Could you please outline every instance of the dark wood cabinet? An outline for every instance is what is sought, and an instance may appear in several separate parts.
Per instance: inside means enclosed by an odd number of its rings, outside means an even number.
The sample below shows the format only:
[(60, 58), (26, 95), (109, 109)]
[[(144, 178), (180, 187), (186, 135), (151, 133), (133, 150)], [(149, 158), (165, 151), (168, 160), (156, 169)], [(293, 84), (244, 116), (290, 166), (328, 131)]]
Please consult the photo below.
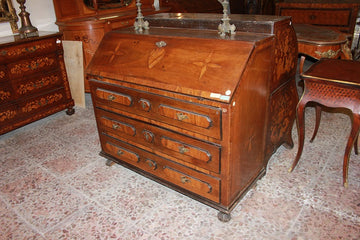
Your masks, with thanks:
[[(296, 69), (296, 38), (288, 17), (268, 16), (249, 16), (258, 20), (248, 21), (240, 16), (235, 17), (237, 24), (254, 29), (252, 33), (240, 28), (235, 36), (221, 38), (216, 30), (209, 30), (209, 26), (218, 22), (218, 16), (206, 15), (182, 15), (181, 19), (161, 14), (146, 18), (151, 24), (150, 30), (143, 33), (136, 32), (131, 28), (108, 32), (104, 37), (87, 70), (102, 149), (101, 154), (109, 160), (108, 164), (116, 162), (219, 210), (219, 219), (228, 220), (231, 211), (239, 200), (254, 183), (265, 173), (268, 156), (284, 141), (291, 145), (291, 131), (297, 99), (294, 77)], [(269, 143), (268, 139), (274, 140), (274, 144)], [(162, 24), (171, 25), (165, 28)], [(198, 27), (188, 27), (193, 24)]]
[(61, 41), (61, 34), (57, 33), (52, 33), (40, 32), (38, 37), (22, 39), (18, 36), (0, 37), (0, 44), (0, 135), (17, 128), (67, 108), (67, 114), (74, 114), (74, 102), (71, 95), (63, 58), (63, 51)]
[(355, 27), (357, 17), (359, 9), (359, 1), (333, 1), (286, 1), (277, 3), (276, 8), (276, 14), (283, 16), (291, 16), (293, 23), (299, 23), (315, 25), (329, 28), (353, 35)]

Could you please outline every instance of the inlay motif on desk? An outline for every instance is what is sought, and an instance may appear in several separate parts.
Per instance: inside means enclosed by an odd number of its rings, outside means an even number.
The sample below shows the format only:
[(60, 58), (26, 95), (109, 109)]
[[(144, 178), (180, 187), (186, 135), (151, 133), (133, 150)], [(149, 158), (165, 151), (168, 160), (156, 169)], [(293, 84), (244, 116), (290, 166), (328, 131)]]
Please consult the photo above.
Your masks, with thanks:
[(153, 27), (143, 34), (135, 33), (133, 28), (110, 32), (106, 34), (87, 70), (102, 148), (102, 155), (135, 171), (220, 210), (219, 219), (228, 220), (229, 214), (241, 197), (256, 180), (264, 174), (266, 166), (265, 156), (269, 114), (270, 83), (274, 69), (274, 61), (275, 37), (270, 34), (239, 32), (233, 36), (223, 39), (218, 35), (217, 31), (182, 28)]

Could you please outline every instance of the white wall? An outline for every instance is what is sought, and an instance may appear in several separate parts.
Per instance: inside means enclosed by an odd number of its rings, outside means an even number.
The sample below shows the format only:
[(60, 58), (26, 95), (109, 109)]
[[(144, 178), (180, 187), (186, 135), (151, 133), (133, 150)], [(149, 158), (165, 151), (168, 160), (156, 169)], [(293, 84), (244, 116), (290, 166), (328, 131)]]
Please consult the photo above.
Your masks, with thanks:
[[(55, 23), (56, 19), (54, 8), (52, 0), (27, 0), (25, 4), (27, 13), (30, 13), (30, 18), (32, 25), (36, 27), (41, 31), (58, 31), (59, 29)], [(0, 23), (0, 36), (12, 35), (10, 24), (7, 22), (5, 23)], [(14, 7), (18, 15), (20, 11), (19, 5), (16, 0), (12, 0)], [(18, 22), (18, 26), (20, 29), (21, 25), (20, 19)]]

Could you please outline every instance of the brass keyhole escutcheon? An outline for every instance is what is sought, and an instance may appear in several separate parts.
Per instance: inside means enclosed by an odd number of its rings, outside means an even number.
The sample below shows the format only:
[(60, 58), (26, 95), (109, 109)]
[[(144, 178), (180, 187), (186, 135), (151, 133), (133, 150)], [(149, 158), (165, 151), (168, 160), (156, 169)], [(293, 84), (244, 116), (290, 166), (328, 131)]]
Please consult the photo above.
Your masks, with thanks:
[(185, 176), (181, 176), (181, 181), (183, 184), (191, 182), (191, 180)]
[(114, 124), (113, 123), (112, 128), (116, 130), (120, 128), (120, 126), (116, 124)]
[(115, 100), (116, 97), (112, 95), (109, 95), (108, 98), (108, 100), (112, 101)]
[(182, 154), (189, 152), (189, 149), (184, 146), (179, 146), (179, 152)]
[(177, 119), (180, 121), (182, 121), (189, 118), (188, 117), (186, 114), (182, 113), (176, 113)]
[(121, 150), (118, 150), (117, 153), (118, 156), (120, 156), (124, 154), (125, 153)]

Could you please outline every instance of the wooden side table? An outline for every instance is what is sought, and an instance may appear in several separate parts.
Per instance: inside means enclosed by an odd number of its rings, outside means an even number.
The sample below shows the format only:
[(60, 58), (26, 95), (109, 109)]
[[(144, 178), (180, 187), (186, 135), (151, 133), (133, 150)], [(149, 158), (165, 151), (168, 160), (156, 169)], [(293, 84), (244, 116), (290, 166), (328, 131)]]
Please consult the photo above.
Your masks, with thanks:
[[(321, 105), (334, 108), (344, 108), (348, 109), (352, 112), (353, 116), (352, 128), (346, 146), (343, 163), (343, 183), (346, 188), (348, 185), (348, 165), (351, 148), (355, 142), (355, 152), (357, 155), (357, 141), (360, 125), (360, 62), (347, 60), (335, 59), (321, 59), (321, 60), (312, 65), (305, 73), (300, 75), (304, 82), (304, 92), (297, 106), (297, 121), (299, 144), (297, 155), (289, 171), (291, 172), (297, 164), (301, 156), (304, 144), (304, 110), (308, 102), (314, 102)], [(320, 112), (317, 108), (317, 113), (321, 113)]]
[(350, 35), (339, 32), (335, 30), (330, 29), (307, 24), (293, 24), (297, 36), (298, 42), (298, 52), (302, 55), (301, 57), (299, 69), (301, 74), (303, 71), (303, 67), (306, 55), (318, 60), (322, 58), (333, 58), (352, 59), (351, 51), (349, 45), (350, 44), (349, 39)]

